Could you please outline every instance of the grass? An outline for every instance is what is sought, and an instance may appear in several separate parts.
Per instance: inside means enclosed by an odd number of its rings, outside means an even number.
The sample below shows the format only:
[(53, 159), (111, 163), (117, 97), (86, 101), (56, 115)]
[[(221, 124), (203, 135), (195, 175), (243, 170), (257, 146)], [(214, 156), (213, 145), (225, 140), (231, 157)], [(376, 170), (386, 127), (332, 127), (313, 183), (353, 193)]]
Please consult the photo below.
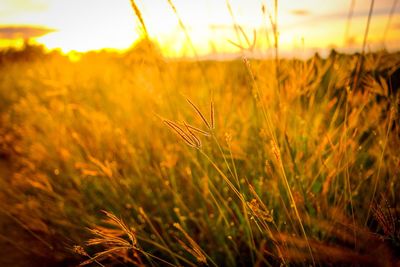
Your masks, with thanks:
[[(77, 63), (57, 53), (46, 54), (38, 48), (27, 47), (23, 52), (2, 52), (0, 69), (0, 140), (1, 170), (0, 191), (1, 245), (13, 251), (1, 257), (15, 257), (17, 262), (23, 256), (59, 265), (89, 264), (95, 266), (121, 265), (180, 266), (203, 266), (351, 265), (389, 266), (399, 264), (400, 234), (398, 195), (399, 189), (399, 94), (384, 79), (400, 65), (400, 54), (383, 52), (365, 54), (358, 85), (353, 88), (354, 76), (359, 60), (357, 55), (344, 55), (332, 52), (326, 60), (316, 56), (306, 61), (277, 59), (269, 60), (244, 59), (235, 61), (170, 61), (163, 59), (147, 38), (124, 55), (107, 52), (85, 54)], [(136, 14), (140, 13), (133, 0)]]

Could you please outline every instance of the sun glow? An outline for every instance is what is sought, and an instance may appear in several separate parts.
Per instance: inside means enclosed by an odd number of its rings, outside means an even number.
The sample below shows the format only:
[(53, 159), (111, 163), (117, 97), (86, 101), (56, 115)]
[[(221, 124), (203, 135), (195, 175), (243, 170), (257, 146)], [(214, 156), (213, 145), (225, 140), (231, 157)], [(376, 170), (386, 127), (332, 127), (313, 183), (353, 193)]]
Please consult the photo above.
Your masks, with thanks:
[[(182, 56), (235, 53), (239, 49), (231, 43), (245, 44), (245, 36), (235, 30), (235, 25), (239, 25), (251, 42), (255, 41), (253, 50), (260, 55), (268, 55), (272, 46), (272, 29), (269, 19), (269, 13), (273, 17), (273, 1), (260, 0), (250, 1), (239, 0), (221, 1), (210, 0), (198, 1), (188, 1), (178, 0), (172, 1), (176, 7), (176, 15), (167, 0), (149, 0), (145, 1), (136, 1), (151, 38), (158, 42), (164, 55), (173, 57)], [(141, 35), (140, 26), (133, 11), (129, 0), (76, 0), (64, 1), (60, 0), (20, 1), (5, 0), (0, 6), (6, 15), (0, 16), (0, 24), (17, 25), (42, 25), (55, 31), (35, 38), (36, 42), (44, 44), (49, 49), (60, 49), (64, 52), (76, 51), (82, 52), (107, 48), (122, 50), (129, 48)], [(328, 1), (322, 5), (318, 0), (307, 0), (305, 1), (278, 1), (279, 35), (280, 47), (283, 54), (304, 54), (306, 49), (315, 51), (346, 46), (350, 50), (359, 48), (364, 31), (369, 1), (356, 1), (354, 16), (349, 34), (352, 44), (345, 43), (344, 36), (347, 15), (350, 4), (349, 0)], [(376, 2), (369, 41), (370, 47), (375, 48), (382, 45), (382, 34), (387, 24), (389, 12), (392, 4), (390, 0)], [(386, 46), (391, 49), (398, 49), (400, 32), (398, 22), (399, 16), (397, 10), (392, 20), (393, 24), (387, 38)], [(6, 46), (12, 42), (0, 36), (0, 46)], [(188, 37), (179, 23), (178, 16), (184, 24)], [(262, 11), (263, 4), (266, 8), (266, 15)], [(21, 40), (13, 40), (17, 43)]]
[[(58, 31), (39, 38), (38, 41), (45, 44), (49, 48), (60, 48), (64, 51), (76, 50), (81, 52), (105, 48), (123, 49), (129, 47), (138, 36), (135, 30), (134, 18), (128, 1), (110, 1), (98, 0), (96, 1), (79, 1), (79, 8), (75, 8), (71, 1), (58, 1), (51, 5), (49, 13), (54, 15), (48, 18), (47, 24), (59, 30)], [(60, 17), (55, 16), (60, 13)]]

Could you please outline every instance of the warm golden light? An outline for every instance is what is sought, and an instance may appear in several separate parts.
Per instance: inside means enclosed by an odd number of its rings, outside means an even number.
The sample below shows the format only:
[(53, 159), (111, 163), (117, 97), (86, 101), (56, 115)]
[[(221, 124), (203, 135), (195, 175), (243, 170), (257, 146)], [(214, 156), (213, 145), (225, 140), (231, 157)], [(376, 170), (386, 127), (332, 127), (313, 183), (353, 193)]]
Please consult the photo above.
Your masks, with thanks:
[[(166, 0), (152, 0), (150, 1), (136, 1), (146, 25), (150, 37), (158, 42), (165, 56), (185, 56), (217, 54), (224, 54), (238, 52), (238, 48), (231, 43), (244, 43), (245, 37), (235, 31), (235, 24), (241, 27), (250, 39), (256, 38), (254, 52), (258, 55), (267, 55), (273, 39), (269, 15), (273, 16), (273, 1), (246, 1), (242, 0), (222, 1), (187, 1), (179, 0), (173, 1), (178, 14), (174, 12)], [(49, 49), (58, 48), (65, 52), (74, 50), (81, 52), (106, 48), (119, 49), (129, 48), (140, 36), (139, 24), (128, 0), (109, 1), (105, 0), (67, 1), (44, 0), (38, 1), (17, 1), (5, 0), (0, 8), (8, 15), (0, 17), (0, 25), (40, 25), (57, 31), (36, 38), (37, 42), (44, 44)], [(345, 48), (349, 50), (357, 50), (361, 46), (370, 1), (356, 1), (348, 35), (350, 42), (344, 41), (345, 29), (351, 0), (329, 1), (308, 0), (306, 1), (278, 1), (278, 24), (280, 47), (283, 55), (294, 55), (301, 56), (309, 52), (322, 51), (333, 48)], [(386, 47), (391, 50), (398, 49), (400, 32), (398, 23), (399, 15), (396, 9), (391, 23), (388, 27), (388, 15), (394, 1), (376, 1), (368, 42), (370, 49), (382, 48), (383, 33), (386, 27), (390, 29), (386, 38)], [(7, 46), (12, 43), (9, 38), (0, 32), (1, 46)], [(182, 19), (190, 38), (190, 42), (179, 24), (178, 15)], [(189, 43), (191, 42), (195, 48), (195, 53)], [(266, 6), (264, 15), (261, 7)], [(229, 11), (228, 4), (231, 9), (233, 18)]]
[(400, 266), (400, 4), (400, 0), (0, 0), (0, 266), (153, 266), (207, 266)]

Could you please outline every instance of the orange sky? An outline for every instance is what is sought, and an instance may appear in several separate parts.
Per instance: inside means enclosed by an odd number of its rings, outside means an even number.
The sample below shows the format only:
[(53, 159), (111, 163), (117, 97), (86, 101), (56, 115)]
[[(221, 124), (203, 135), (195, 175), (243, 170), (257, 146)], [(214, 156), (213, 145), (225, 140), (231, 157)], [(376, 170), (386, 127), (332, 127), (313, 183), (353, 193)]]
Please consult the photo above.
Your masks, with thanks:
[[(140, 36), (140, 30), (129, 0), (1, 0), (0, 5), (0, 46), (18, 45), (23, 38), (32, 38), (50, 48), (59, 48), (66, 52), (73, 50), (81, 52), (105, 48), (126, 49)], [(361, 45), (370, 4), (370, 0), (355, 0), (354, 12), (349, 35), (350, 43), (343, 48), (347, 17), (352, 0), (284, 0), (279, 2), (279, 20), (280, 46), (283, 55), (305, 56), (314, 51), (322, 52), (334, 47), (349, 51), (359, 49)], [(244, 43), (244, 38), (238, 39), (234, 29), (234, 24), (225, 0), (175, 0), (173, 2), (187, 29), (198, 55), (235, 53), (239, 49), (230, 43)], [(166, 0), (142, 0), (136, 2), (141, 11), (150, 36), (158, 42), (165, 56), (191, 56), (193, 53), (173, 11)], [(268, 18), (264, 16), (261, 7), (264, 3), (268, 11), (273, 11), (273, 0), (229, 0), (236, 21), (252, 40), (254, 30), (256, 34), (255, 53), (259, 55), (269, 55), (271, 51), (268, 39), (272, 41), (271, 27)], [(388, 24), (389, 13), (396, 0), (376, 0), (368, 41), (368, 49), (382, 48), (383, 34)], [(385, 45), (389, 50), (398, 50), (400, 46), (400, 4), (397, 5), (389, 27)]]

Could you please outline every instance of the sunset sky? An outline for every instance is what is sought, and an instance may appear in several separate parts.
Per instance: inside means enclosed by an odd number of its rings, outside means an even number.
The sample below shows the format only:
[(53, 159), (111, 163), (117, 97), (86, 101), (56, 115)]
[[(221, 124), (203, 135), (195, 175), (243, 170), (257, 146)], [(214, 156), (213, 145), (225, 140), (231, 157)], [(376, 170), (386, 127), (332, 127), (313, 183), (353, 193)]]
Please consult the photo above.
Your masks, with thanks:
[[(106, 48), (127, 49), (140, 36), (140, 27), (129, 0), (0, 0), (0, 46), (20, 45), (25, 38), (34, 38), (36, 42), (44, 44), (48, 49), (59, 48), (64, 52), (75, 50), (81, 52)], [(347, 18), (352, 0), (306, 0), (300, 1), (284, 0), (278, 1), (280, 44), (282, 54), (301, 56), (314, 51), (323, 52), (335, 48), (351, 51), (360, 49), (363, 38), (370, 4), (370, 0), (355, 0), (354, 11), (347, 42), (345, 42), (345, 33)], [(239, 51), (231, 42), (244, 43), (243, 37), (239, 42), (235, 33), (233, 19), (228, 10), (226, 0), (174, 0), (174, 4), (187, 29), (198, 55), (227, 54)], [(142, 0), (136, 2), (141, 12), (151, 38), (158, 42), (164, 55), (173, 57), (194, 55), (173, 11), (166, 0)], [(229, 0), (236, 21), (252, 40), (254, 30), (256, 34), (255, 54), (268, 55), (271, 51), (269, 42), (273, 41), (269, 19), (262, 12), (262, 4), (266, 6), (267, 10), (273, 13), (273, 0)], [(385, 30), (389, 25), (385, 45), (390, 50), (398, 50), (400, 46), (400, 4), (395, 0), (379, 0), (375, 2), (367, 49), (375, 49), (384, 47), (382, 42)], [(391, 22), (388, 24), (390, 9), (397, 3)]]

